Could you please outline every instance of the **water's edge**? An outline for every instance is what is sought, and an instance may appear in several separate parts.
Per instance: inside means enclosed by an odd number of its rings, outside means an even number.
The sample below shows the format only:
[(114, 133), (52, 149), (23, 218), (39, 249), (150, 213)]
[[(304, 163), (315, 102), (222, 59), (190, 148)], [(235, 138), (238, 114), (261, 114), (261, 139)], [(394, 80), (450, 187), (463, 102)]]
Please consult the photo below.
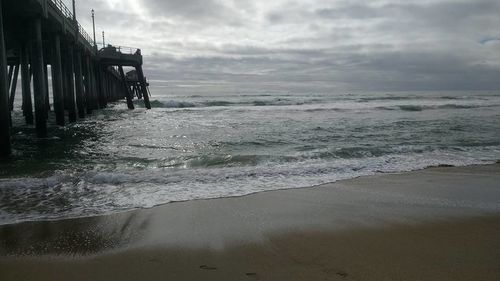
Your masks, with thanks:
[(274, 189), (269, 189), (261, 191), (257, 191), (240, 195), (206, 198), (172, 201), (167, 202), (148, 207), (140, 207), (119, 211), (113, 211), (95, 215), (70, 216), (68, 217), (51, 218), (36, 220), (20, 220), (22, 221), (4, 223), (0, 222), (0, 226), (10, 226), (19, 225), (42, 222), (57, 222), (78, 219), (106, 217), (118, 214), (122, 214), (133, 213), (142, 210), (148, 210), (176, 203), (200, 201), (216, 200), (232, 198), (241, 198), (258, 194), (277, 192), (288, 190), (321, 188), (331, 186), (329, 185), (350, 181), (361, 178), (368, 178), (383, 175), (394, 175), (409, 174), (422, 171), (437, 169), (458, 168), (496, 166), (500, 167), (500, 159), (491, 163), (457, 166), (445, 164), (428, 166), (421, 169), (387, 172), (377, 172), (372, 174), (356, 176), (351, 178), (340, 179), (335, 181), (312, 185), (310, 186), (297, 187)]

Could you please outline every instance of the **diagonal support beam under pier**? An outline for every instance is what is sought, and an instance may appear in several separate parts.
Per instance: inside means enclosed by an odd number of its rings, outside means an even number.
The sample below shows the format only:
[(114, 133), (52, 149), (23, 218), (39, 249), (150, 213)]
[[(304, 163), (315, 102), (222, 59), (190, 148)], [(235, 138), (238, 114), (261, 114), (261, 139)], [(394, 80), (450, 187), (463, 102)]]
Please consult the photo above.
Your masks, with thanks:
[(127, 105), (129, 109), (134, 109), (134, 105), (132, 100), (133, 96), (133, 94), (127, 84), (126, 79), (123, 68), (120, 64), (119, 69), (119, 70), (125, 93), (126, 95)]
[(147, 90), (147, 87), (145, 79), (142, 68), (142, 66), (136, 66), (136, 70), (141, 87), (143, 97), (145, 105), (145, 106), (147, 109), (151, 109), (151, 107), (149, 97)]

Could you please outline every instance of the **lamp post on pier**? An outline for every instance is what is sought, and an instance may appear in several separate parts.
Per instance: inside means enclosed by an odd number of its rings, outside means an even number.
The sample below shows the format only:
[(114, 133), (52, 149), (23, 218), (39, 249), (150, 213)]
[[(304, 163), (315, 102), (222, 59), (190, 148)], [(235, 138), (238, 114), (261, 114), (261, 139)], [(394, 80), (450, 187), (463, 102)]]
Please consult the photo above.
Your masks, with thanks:
[(76, 7), (75, 0), (72, 0), (72, 5), (73, 15), (73, 19), (76, 23)]
[(94, 9), (91, 10), (92, 16), (93, 30), (93, 34), (94, 46), (97, 51), (96, 35), (95, 32), (95, 14)]
[(76, 4), (75, 0), (72, 0), (72, 6), (73, 16), (73, 20), (75, 27), (75, 39), (77, 42), (79, 33), (79, 28), (78, 23), (76, 17)]
[(102, 31), (103, 46), (104, 49), (106, 47), (105, 42), (105, 33), (106, 32)]

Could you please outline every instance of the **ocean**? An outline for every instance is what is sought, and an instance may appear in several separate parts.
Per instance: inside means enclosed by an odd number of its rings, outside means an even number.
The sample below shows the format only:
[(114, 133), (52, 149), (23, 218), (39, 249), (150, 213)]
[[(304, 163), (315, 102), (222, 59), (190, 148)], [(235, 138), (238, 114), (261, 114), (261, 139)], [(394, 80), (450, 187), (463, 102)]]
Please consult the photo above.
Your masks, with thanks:
[[(441, 165), (459, 166), (494, 163), (500, 159), (500, 92), (465, 92), (317, 93), (256, 93), (182, 95), (155, 93), (152, 99), (153, 110), (145, 110), (138, 100), (136, 110), (128, 110), (124, 102), (114, 104), (66, 127), (49, 126), (49, 138), (36, 140), (33, 128), (25, 125), (18, 104), (14, 114), (13, 158), (0, 163), (0, 224), (98, 215), (154, 206), (176, 201), (238, 196), (269, 190), (306, 187), (367, 175), (408, 171)], [(48, 124), (55, 124), (51, 115)]]

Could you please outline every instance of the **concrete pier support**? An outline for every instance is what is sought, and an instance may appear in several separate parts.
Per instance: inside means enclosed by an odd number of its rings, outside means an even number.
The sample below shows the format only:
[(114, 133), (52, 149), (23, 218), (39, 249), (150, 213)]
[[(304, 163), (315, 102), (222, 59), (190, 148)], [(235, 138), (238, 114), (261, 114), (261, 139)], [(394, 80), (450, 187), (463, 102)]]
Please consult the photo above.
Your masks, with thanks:
[(65, 97), (68, 113), (70, 123), (73, 123), (77, 121), (76, 107), (75, 102), (75, 97), (74, 74), (74, 65), (73, 56), (74, 58), (73, 45), (67, 42), (66, 47), (65, 70), (64, 68), (66, 79), (66, 88)]
[(46, 92), (45, 79), (43, 46), (42, 35), (41, 18), (38, 17), (33, 20), (33, 32), (34, 38), (32, 46), (32, 61), (34, 90), (35, 110), (35, 121), (37, 136), (40, 137), (46, 137), (47, 133), (46, 116)]
[(110, 74), (107, 72), (106, 71), (104, 77), (105, 81), (106, 89), (105, 94), (107, 95), (105, 96), (107, 104), (109, 102), (111, 102), (112, 91), (111, 88), (111, 81)]
[(100, 79), (101, 92), (101, 96), (103, 107), (104, 108), (108, 107), (107, 106), (107, 83), (106, 76), (104, 71), (101, 66), (100, 71), (99, 79)]
[(91, 76), (92, 86), (94, 94), (94, 107), (95, 109), (99, 109), (100, 108), (99, 99), (99, 87), (97, 74), (94, 61), (91, 58), (89, 68), (90, 66)]
[(10, 89), (13, 73), (14, 69), (14, 65), (8, 65), (8, 89)]
[(3, 18), (2, 3), (0, 0), (0, 157), (5, 158), (11, 154), (11, 143), (10, 120), (9, 99), (8, 92), (7, 69), (6, 51), (4, 37), (3, 22)]
[(86, 106), (87, 114), (92, 114), (92, 110), (94, 109), (94, 98), (91, 79), (90, 69), (89, 64), (90, 66), (90, 59), (88, 55), (84, 55), (82, 59), (83, 68), (84, 82), (85, 102)]
[(14, 107), (14, 102), (17, 85), (19, 72), (19, 64), (16, 64), (15, 67), (12, 80), (11, 81), (10, 90), (9, 109), (12, 111)]
[(134, 82), (133, 88), (134, 89), (132, 89), (135, 95), (138, 99), (142, 99), (142, 96), (139, 90), (137, 85)]
[(100, 72), (100, 76), (99, 74), (100, 79), (101, 89), (101, 103), (103, 104), (103, 108), (105, 108), (107, 105), (107, 81), (105, 72), (103, 68), (101, 66), (99, 70)]
[(74, 53), (74, 65), (75, 79), (76, 97), (76, 101), (78, 112), (78, 117), (81, 118), (85, 118), (86, 111), (84, 91), (82, 65), (82, 58), (81, 51), (79, 50), (75, 50)]
[(109, 73), (106, 75), (107, 87), (107, 101), (109, 102), (113, 102), (113, 86), (112, 82), (113, 82), (110, 74)]
[(34, 120), (33, 119), (33, 115), (31, 91), (31, 78), (29, 64), (29, 51), (30, 47), (27, 41), (24, 41), (20, 50), (21, 75), (22, 98), (22, 102), (23, 116), (24, 114), (26, 124), (33, 124)]
[(127, 105), (129, 109), (134, 109), (134, 105), (132, 100), (133, 96), (133, 95), (130, 89), (127, 84), (126, 79), (123, 68), (122, 66), (119, 66), (119, 70), (123, 85), (125, 96), (126, 94)]
[(147, 90), (147, 88), (145, 78), (143, 73), (142, 66), (136, 66), (136, 70), (139, 81), (141, 85), (143, 98), (144, 100), (145, 106), (147, 109), (151, 109), (151, 107), (149, 97)]
[(46, 118), (47, 120), (49, 116), (50, 106), (49, 87), (48, 68), (48, 66), (45, 62), (44, 67), (44, 76), (45, 94), (45, 98)]
[(102, 90), (102, 83), (101, 76), (100, 67), (98, 67), (97, 63), (93, 63), (92, 67), (94, 74), (95, 83), (97, 98), (98, 105), (99, 109), (105, 108), (102, 100), (103, 93)]
[(107, 81), (105, 77), (105, 73), (102, 67), (96, 67), (97, 71), (98, 71), (97, 76), (99, 79), (99, 83), (100, 93), (99, 98), (100, 108), (106, 108), (107, 106)]
[(89, 66), (92, 90), (93, 92), (93, 107), (94, 109), (98, 109), (100, 108), (99, 103), (99, 94), (98, 81), (95, 67), (95, 64), (92, 58), (90, 58), (89, 62)]
[(63, 80), (62, 66), (61, 53), (61, 43), (59, 34), (55, 34), (53, 39), (52, 62), (52, 77), (53, 97), (54, 109), (56, 120), (57, 125), (61, 126), (65, 126), (65, 114), (64, 103)]
[(100, 85), (97, 68), (96, 69), (96, 64), (91, 58), (90, 63), (90, 67), (92, 78), (93, 85), (95, 96), (96, 109), (101, 109), (100, 94), (101, 96), (100, 89)]
[(67, 95), (68, 89), (67, 69), (67, 60), (66, 47), (65, 43), (61, 40), (61, 60), (62, 78), (63, 92), (64, 106), (65, 112), (69, 107), (68, 103), (69, 104)]
[(116, 77), (113, 75), (109, 76), (111, 77), (112, 95), (112, 101), (114, 102), (121, 98), (122, 98), (125, 96), (120, 92), (118, 90), (117, 80)]

